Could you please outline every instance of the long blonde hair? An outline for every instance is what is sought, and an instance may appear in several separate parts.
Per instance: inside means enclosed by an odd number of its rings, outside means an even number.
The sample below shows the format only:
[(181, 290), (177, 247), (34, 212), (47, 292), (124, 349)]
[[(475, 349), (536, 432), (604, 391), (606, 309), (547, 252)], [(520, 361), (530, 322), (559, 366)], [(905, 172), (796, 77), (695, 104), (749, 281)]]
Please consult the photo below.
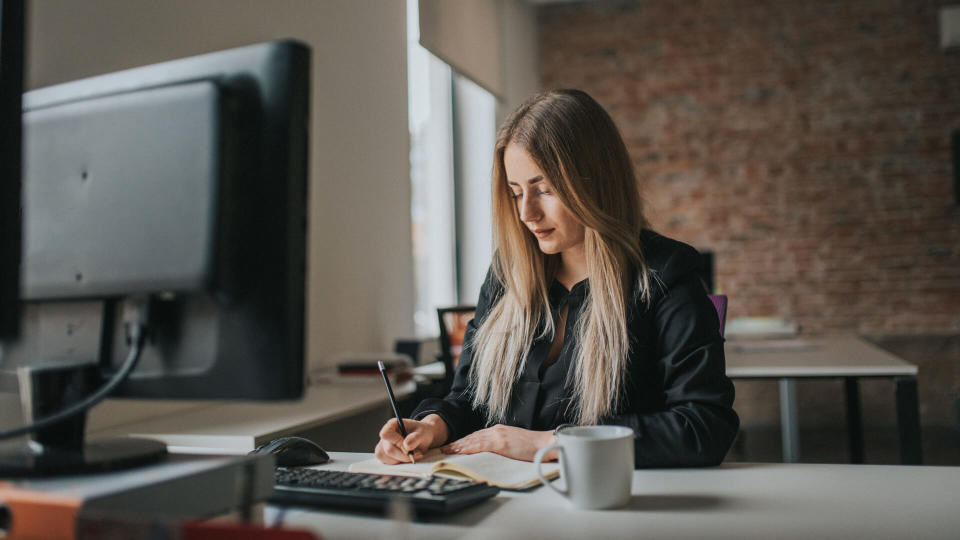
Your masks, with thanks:
[(492, 194), (494, 239), (497, 246), (492, 270), (504, 289), (480, 325), (471, 345), (474, 351), (471, 372), (475, 407), (487, 410), (488, 424), (505, 421), (514, 382), (522, 371), (542, 320), (546, 322), (541, 337), (555, 335), (547, 293), (560, 265), (560, 254), (546, 255), (539, 249), (537, 241), (520, 219), (517, 205), (508, 186), (503, 153), (510, 143), (524, 149), (548, 179), (557, 197), (585, 228), (584, 244), (589, 284), (588, 292), (575, 333), (578, 346), (574, 353), (575, 371), (571, 381), (577, 423), (594, 424), (618, 406), (631, 345), (627, 327), (629, 301), (633, 293), (649, 300), (649, 277), (640, 243), (641, 232), (646, 225), (639, 190), (627, 150), (613, 121), (603, 108), (586, 93), (576, 90), (556, 90), (534, 95), (508, 117), (498, 131), (494, 157)]

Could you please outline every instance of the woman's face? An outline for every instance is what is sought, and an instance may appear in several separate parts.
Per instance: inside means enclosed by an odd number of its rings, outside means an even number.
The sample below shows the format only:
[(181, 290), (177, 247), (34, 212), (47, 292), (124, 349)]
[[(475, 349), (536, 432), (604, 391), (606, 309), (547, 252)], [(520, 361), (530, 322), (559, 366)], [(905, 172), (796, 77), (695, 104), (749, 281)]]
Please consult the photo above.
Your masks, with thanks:
[(504, 165), (509, 187), (513, 194), (521, 220), (536, 238), (542, 251), (547, 254), (557, 254), (582, 245), (584, 241), (584, 226), (578, 222), (564, 204), (557, 198), (549, 181), (526, 151), (521, 147), (511, 143), (506, 148), (504, 154)]

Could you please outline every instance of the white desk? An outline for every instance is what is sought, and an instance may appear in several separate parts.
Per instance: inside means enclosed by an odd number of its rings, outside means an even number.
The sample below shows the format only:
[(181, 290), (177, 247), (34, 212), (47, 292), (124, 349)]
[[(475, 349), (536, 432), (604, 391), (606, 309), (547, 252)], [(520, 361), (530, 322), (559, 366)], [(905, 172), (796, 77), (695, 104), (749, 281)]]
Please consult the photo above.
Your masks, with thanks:
[[(730, 464), (715, 468), (639, 470), (634, 473), (632, 502), (624, 509), (604, 511), (573, 511), (559, 495), (543, 488), (527, 493), (505, 492), (487, 502), (457, 514), (428, 522), (400, 523), (372, 514), (289, 508), (282, 513), (286, 526), (309, 528), (328, 540), (371, 538), (477, 539), (644, 538), (710, 538), (851, 539), (956, 538), (960, 523), (956, 497), (960, 490), (960, 467), (927, 467), (797, 464)], [(334, 462), (320, 468), (342, 469), (355, 460), (370, 458), (370, 454), (333, 453)], [(266, 523), (274, 523), (281, 509), (269, 505), (265, 512)]]
[[(312, 385), (306, 389), (303, 399), (296, 402), (231, 402), (185, 403), (143, 402), (136, 400), (111, 400), (93, 409), (88, 434), (97, 437), (129, 435), (150, 437), (165, 442), (172, 453), (244, 454), (262, 444), (278, 437), (301, 433), (314, 428), (385, 406), (388, 402), (386, 390), (379, 376), (375, 378), (346, 380), (336, 384), (328, 383)], [(413, 392), (412, 382), (394, 386), (398, 398)], [(143, 418), (142, 409), (156, 407), (159, 415)], [(376, 440), (377, 425), (371, 433), (372, 441)], [(335, 444), (321, 442), (325, 446), (335, 448)], [(141, 412), (134, 415), (133, 408)], [(384, 413), (383, 420), (391, 415)]]
[(799, 434), (795, 384), (797, 378), (843, 378), (845, 382), (848, 431), (850, 442), (851, 463), (863, 463), (863, 442), (859, 399), (858, 378), (879, 377), (893, 378), (896, 384), (896, 396), (901, 458), (903, 464), (918, 464), (922, 461), (917, 389), (916, 382), (917, 367), (855, 336), (840, 335), (771, 340), (728, 340), (725, 347), (727, 375), (732, 378), (757, 379), (779, 379), (780, 389), (781, 424), (784, 462), (796, 462), (799, 457)]

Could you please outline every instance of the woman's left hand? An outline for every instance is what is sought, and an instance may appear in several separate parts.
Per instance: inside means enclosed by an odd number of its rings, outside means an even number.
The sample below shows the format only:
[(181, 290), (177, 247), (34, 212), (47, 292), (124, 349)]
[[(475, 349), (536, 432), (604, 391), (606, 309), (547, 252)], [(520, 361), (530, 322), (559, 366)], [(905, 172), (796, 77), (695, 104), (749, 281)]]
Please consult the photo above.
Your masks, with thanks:
[[(482, 452), (492, 452), (514, 459), (526, 461), (532, 461), (537, 451), (542, 447), (555, 443), (556, 439), (552, 431), (535, 431), (499, 424), (488, 428), (480, 430), (441, 447), (441, 451), (447, 454), (472, 454)], [(554, 450), (546, 454), (544, 461), (554, 461), (558, 453)]]

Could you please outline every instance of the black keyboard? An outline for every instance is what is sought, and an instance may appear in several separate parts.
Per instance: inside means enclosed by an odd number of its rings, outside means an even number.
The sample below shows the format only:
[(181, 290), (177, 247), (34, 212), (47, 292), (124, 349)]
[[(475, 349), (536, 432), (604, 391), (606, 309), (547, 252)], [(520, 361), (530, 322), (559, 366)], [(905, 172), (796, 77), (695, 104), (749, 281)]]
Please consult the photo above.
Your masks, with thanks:
[(497, 495), (499, 489), (486, 483), (437, 477), (425, 478), (314, 469), (298, 467), (285, 468), (277, 467), (275, 475), (275, 487), (269, 502), (274, 504), (385, 510), (390, 501), (396, 499), (407, 500), (416, 513), (449, 513)]

